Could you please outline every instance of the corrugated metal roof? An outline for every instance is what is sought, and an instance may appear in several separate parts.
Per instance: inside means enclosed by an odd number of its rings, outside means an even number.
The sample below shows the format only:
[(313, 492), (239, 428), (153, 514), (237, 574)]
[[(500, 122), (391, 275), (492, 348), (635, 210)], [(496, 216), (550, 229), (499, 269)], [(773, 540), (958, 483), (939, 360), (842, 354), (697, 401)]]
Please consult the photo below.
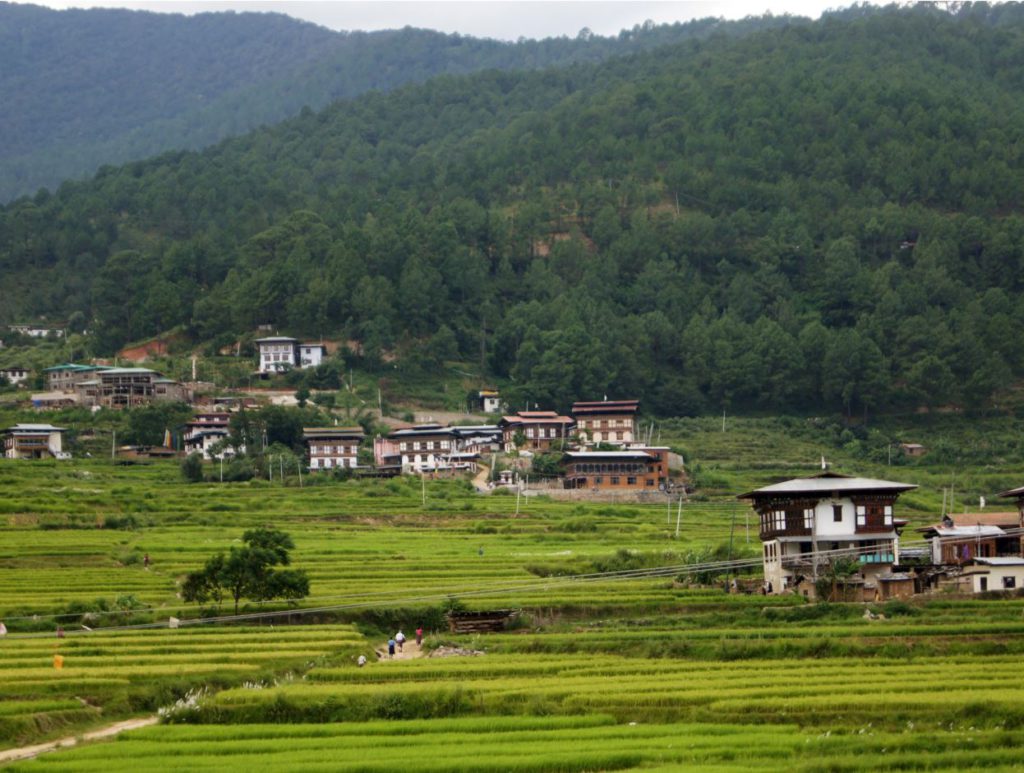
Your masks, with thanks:
[(825, 496), (834, 492), (843, 493), (868, 492), (901, 492), (917, 488), (915, 484), (910, 484), (869, 478), (841, 476), (832, 472), (812, 477), (793, 479), (774, 484), (739, 495), (739, 498), (752, 498), (760, 496), (799, 494), (815, 494)]
[(1024, 557), (974, 557), (974, 563), (995, 566), (1024, 566)]

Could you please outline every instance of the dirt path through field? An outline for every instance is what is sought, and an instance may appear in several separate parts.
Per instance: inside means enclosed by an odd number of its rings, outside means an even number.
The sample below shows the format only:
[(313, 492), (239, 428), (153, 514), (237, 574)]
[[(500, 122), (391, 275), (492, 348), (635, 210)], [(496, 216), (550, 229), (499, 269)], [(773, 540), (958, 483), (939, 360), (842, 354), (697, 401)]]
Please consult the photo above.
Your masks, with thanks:
[(104, 739), (126, 731), (137, 729), (158, 723), (158, 716), (151, 716), (118, 722), (99, 729), (84, 733), (79, 736), (71, 736), (45, 743), (0, 751), (0, 765), (11, 762), (28, 760), (45, 753), (75, 746), (82, 742)]
[(389, 656), (386, 642), (376, 650), (379, 659), (383, 661), (390, 660), (399, 660), (419, 658), (424, 656), (425, 652), (421, 645), (417, 645), (414, 639), (405, 641), (403, 650), (401, 652), (396, 648), (395, 656)]

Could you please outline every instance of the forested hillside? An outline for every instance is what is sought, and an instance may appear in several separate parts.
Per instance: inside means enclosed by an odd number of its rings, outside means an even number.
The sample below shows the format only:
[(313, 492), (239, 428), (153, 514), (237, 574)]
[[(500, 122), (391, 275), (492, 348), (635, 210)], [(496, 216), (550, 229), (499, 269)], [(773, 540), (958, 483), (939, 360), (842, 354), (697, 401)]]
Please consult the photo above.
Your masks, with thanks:
[(5, 316), (84, 313), (104, 349), (184, 323), (200, 341), (226, 341), (265, 322), (297, 335), (349, 336), (363, 341), (367, 369), (388, 349), (412, 363), (484, 355), (490, 374), (513, 378), (518, 396), (553, 406), (606, 393), (639, 397), (662, 415), (734, 408), (825, 408), (850, 411), (959, 402), (979, 408), (1024, 372), (1019, 341), (1024, 330), (1024, 201), (1024, 27), (1003, 9), (967, 8), (954, 16), (926, 8), (853, 12), (738, 38), (710, 37), (606, 62), (537, 72), (447, 77), (337, 105), (196, 153), (178, 153), (101, 172), (97, 178), (0, 209), (0, 308)]
[(0, 202), (91, 174), (102, 165), (143, 158), (168, 150), (196, 149), (297, 114), (303, 107), (320, 108), (335, 100), (427, 79), (438, 74), (472, 72), (490, 68), (521, 69), (590, 61), (718, 32), (737, 36), (757, 27), (776, 26), (785, 20), (765, 19), (723, 24), (710, 19), (686, 24), (639, 27), (612, 39), (592, 36), (508, 43), (409, 29), (369, 33), (338, 33), (275, 13), (207, 13), (194, 16), (102, 9), (55, 11), (39, 7), (0, 2), (0, 102), (4, 107), (4, 120), (0, 122)]

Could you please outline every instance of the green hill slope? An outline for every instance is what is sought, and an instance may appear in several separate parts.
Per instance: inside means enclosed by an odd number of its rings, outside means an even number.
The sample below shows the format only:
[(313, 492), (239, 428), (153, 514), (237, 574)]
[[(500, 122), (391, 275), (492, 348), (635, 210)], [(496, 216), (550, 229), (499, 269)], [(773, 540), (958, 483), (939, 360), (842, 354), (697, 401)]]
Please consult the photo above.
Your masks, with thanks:
[(354, 336), (365, 343), (364, 367), (375, 367), (382, 349), (396, 349), (410, 369), (484, 350), (491, 372), (515, 380), (522, 399), (563, 405), (574, 397), (610, 393), (639, 395), (656, 411), (676, 414), (726, 406), (754, 408), (825, 407), (855, 411), (902, 405), (984, 404), (1024, 368), (1015, 343), (1024, 329), (1021, 197), (1022, 85), (1016, 62), (1024, 49), (1024, 27), (1013, 19), (915, 9), (844, 15), (733, 39), (714, 36), (606, 62), (545, 71), (448, 77), (339, 104), (195, 154), (178, 153), (124, 167), (0, 211), (1, 307), (16, 315), (81, 312), (94, 321), (103, 348), (187, 322), (201, 341), (234, 335), (266, 322), (297, 334)]
[(4, 104), (4, 121), (0, 122), (0, 201), (59, 184), (62, 180), (90, 175), (101, 165), (143, 158), (166, 150), (199, 148), (297, 114), (303, 107), (320, 108), (336, 100), (425, 80), (437, 74), (550, 66), (578, 61), (597, 61), (615, 55), (723, 30), (732, 35), (783, 22), (771, 19), (724, 24), (709, 19), (695, 23), (638, 28), (612, 39), (587, 36), (512, 44), (411, 29), (366, 33), (337, 33), (275, 13), (208, 13), (191, 16), (103, 9), (54, 11), (35, 6), (0, 3), (0, 104)]

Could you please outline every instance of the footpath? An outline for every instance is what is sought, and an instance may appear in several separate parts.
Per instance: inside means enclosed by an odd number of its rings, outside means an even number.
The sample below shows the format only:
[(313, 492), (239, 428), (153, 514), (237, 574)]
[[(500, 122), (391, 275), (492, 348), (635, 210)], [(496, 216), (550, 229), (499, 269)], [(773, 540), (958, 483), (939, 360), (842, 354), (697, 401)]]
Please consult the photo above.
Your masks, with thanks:
[(93, 741), (111, 737), (126, 731), (133, 730), (152, 725), (158, 722), (158, 716), (152, 716), (122, 721), (76, 736), (70, 736), (53, 741), (34, 745), (0, 751), (0, 764), (28, 760), (45, 753), (75, 746), (81, 742)]

